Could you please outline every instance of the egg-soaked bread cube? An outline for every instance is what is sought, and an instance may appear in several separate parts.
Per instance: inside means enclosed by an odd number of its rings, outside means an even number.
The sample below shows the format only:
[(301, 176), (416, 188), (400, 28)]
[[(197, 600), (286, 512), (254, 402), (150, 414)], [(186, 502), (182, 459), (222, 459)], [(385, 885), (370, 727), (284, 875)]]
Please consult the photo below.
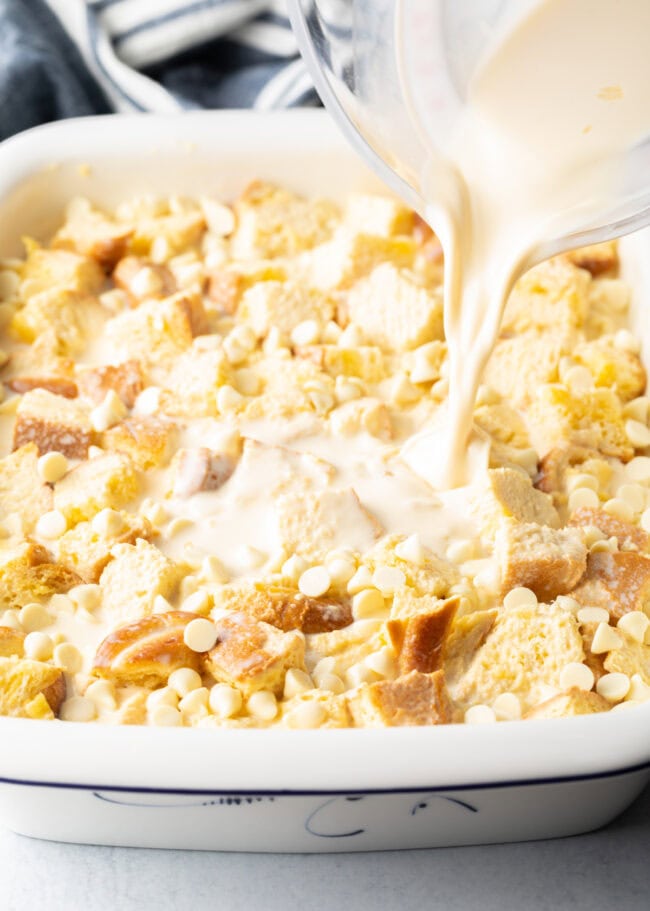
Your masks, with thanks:
[(644, 611), (650, 602), (650, 557), (634, 552), (616, 552), (612, 553), (603, 551), (589, 554), (586, 572), (577, 587), (571, 591), (571, 596), (585, 606), (602, 607), (609, 611), (611, 617), (615, 620), (632, 611)]
[(23, 658), (25, 633), (10, 627), (0, 626), (0, 657), (9, 657), (14, 656)]
[(541, 332), (550, 330), (554, 333), (573, 328), (580, 328), (586, 320), (588, 311), (588, 294), (591, 277), (586, 271), (575, 266), (564, 258), (558, 257), (533, 267), (523, 275), (516, 284), (507, 302), (501, 328), (502, 333), (514, 332), (519, 333), (530, 331)]
[(0, 460), (0, 522), (4, 517), (15, 515), (20, 517), (24, 534), (31, 534), (40, 516), (52, 509), (53, 499), (52, 488), (42, 480), (37, 469), (39, 451), (34, 443), (28, 443)]
[(45, 548), (31, 543), (24, 542), (16, 546), (0, 550), (0, 609), (19, 609), (30, 602), (39, 601), (57, 593), (66, 592), (72, 587), (82, 581), (78, 575), (67, 567), (51, 562), (51, 558)]
[(634, 523), (626, 521), (600, 509), (582, 507), (572, 513), (569, 520), (569, 525), (577, 527), (596, 527), (608, 538), (615, 537), (621, 550), (635, 550), (641, 552), (650, 552), (650, 534)]
[(504, 595), (515, 587), (525, 587), (533, 590), (540, 600), (549, 601), (572, 590), (581, 578), (586, 568), (586, 549), (580, 532), (574, 528), (558, 529), (532, 523), (519, 523), (512, 519), (504, 519), (496, 535), (495, 544), (495, 555), (499, 563), (501, 578), (501, 590)]
[(441, 667), (444, 644), (459, 606), (459, 597), (454, 597), (442, 601), (426, 598), (419, 599), (429, 605), (422, 604), (421, 609), (412, 615), (387, 621), (387, 632), (391, 643), (397, 655), (399, 674), (406, 674), (412, 671), (431, 673)]
[(286, 189), (261, 181), (256, 181), (250, 184), (235, 203), (236, 227), (231, 239), (231, 254), (234, 259), (260, 259), (294, 255), (326, 240), (330, 235), (340, 216), (338, 207), (329, 200), (306, 200)]
[(576, 343), (575, 333), (554, 331), (541, 336), (531, 331), (512, 337), (498, 339), (484, 371), (483, 382), (511, 404), (522, 406), (527, 405), (535, 396), (540, 386), (557, 381), (559, 364), (562, 357), (570, 355)]
[(0, 715), (27, 718), (53, 718), (58, 712), (66, 694), (66, 686), (63, 671), (59, 668), (47, 663), (30, 659), (0, 658)]
[(54, 485), (54, 507), (62, 512), (71, 525), (83, 520), (91, 518), (103, 508), (119, 509), (135, 497), (138, 492), (138, 480), (132, 460), (127, 454), (115, 452), (83, 462), (67, 474)]
[(451, 695), (456, 701), (468, 706), (478, 703), (490, 705), (498, 695), (508, 692), (517, 695), (527, 707), (537, 704), (548, 686), (560, 689), (560, 674), (567, 663), (582, 662), (584, 656), (583, 643), (576, 618), (569, 612), (554, 605), (538, 604), (504, 608), (500, 610), (493, 626), (482, 644), (474, 654), (467, 669), (458, 680), (449, 682)]
[(411, 275), (389, 263), (382, 263), (374, 268), (370, 274), (356, 282), (349, 290), (346, 301), (346, 310), (350, 321), (362, 327), (365, 340), (384, 349), (401, 351), (415, 348), (422, 344), (443, 338), (442, 313), (442, 296), (417, 283)]
[(343, 221), (352, 231), (360, 233), (388, 237), (395, 235), (410, 234), (414, 231), (415, 213), (399, 200), (386, 195), (354, 193), (347, 198), (343, 214)]
[(348, 288), (379, 265), (386, 263), (397, 269), (412, 268), (417, 251), (417, 244), (413, 238), (404, 236), (385, 238), (366, 234), (354, 233), (344, 226), (334, 234), (332, 239), (301, 255), (294, 263), (300, 277), (306, 284), (327, 291), (344, 290)]
[(381, 727), (446, 724), (453, 720), (453, 710), (446, 686), (443, 672), (439, 671), (429, 674), (414, 670), (393, 680), (384, 680), (361, 686), (358, 691), (349, 697), (349, 707), (356, 725), (363, 727)]
[(115, 221), (112, 217), (93, 207), (87, 199), (79, 197), (71, 201), (67, 208), (65, 222), (55, 235), (52, 242), (54, 248), (70, 250), (96, 261), (105, 271), (109, 271), (126, 252), (133, 230), (129, 225)]
[(557, 528), (561, 522), (549, 496), (534, 488), (530, 479), (523, 472), (509, 468), (489, 469), (484, 480), (475, 492), (472, 507), (478, 521), (482, 534), (489, 540), (493, 540), (504, 518), (513, 518), (518, 522), (539, 524)]
[(618, 630), (622, 638), (622, 645), (609, 651), (604, 659), (604, 669), (609, 673), (623, 673), (631, 678), (634, 674), (638, 674), (646, 685), (650, 687), (650, 645), (637, 642), (630, 636)]
[(26, 301), (37, 293), (53, 289), (66, 289), (87, 294), (97, 294), (106, 282), (103, 271), (93, 259), (65, 250), (52, 250), (40, 248), (34, 241), (26, 240), (27, 256), (22, 268), (22, 279), (20, 289), (20, 298)]
[(44, 389), (35, 389), (23, 395), (17, 409), (13, 435), (13, 450), (33, 442), (41, 455), (51, 451), (58, 451), (70, 458), (85, 458), (92, 439), (93, 432), (88, 409), (76, 399), (72, 400), (62, 396), (53, 394)]
[(570, 354), (578, 364), (586, 366), (591, 373), (596, 387), (604, 387), (614, 390), (624, 403), (644, 393), (647, 377), (645, 369), (638, 355), (616, 346), (613, 336), (606, 336), (594, 341), (584, 342), (576, 347)]
[(178, 584), (185, 571), (182, 567), (165, 557), (158, 548), (144, 540), (140, 539), (133, 544), (115, 544), (111, 551), (112, 560), (108, 563), (101, 574), (100, 581), (103, 591), (103, 604), (112, 622), (116, 624), (130, 622), (151, 614), (155, 597), (159, 595), (169, 600), (173, 597)]
[(293, 281), (264, 281), (253, 285), (245, 291), (238, 309), (238, 317), (250, 325), (258, 337), (265, 337), (273, 327), (288, 336), (296, 325), (307, 320), (314, 320), (323, 324), (334, 317), (335, 305), (332, 299), (322, 292)]
[(206, 667), (217, 681), (227, 683), (238, 688), (246, 696), (258, 690), (270, 690), (279, 696), (282, 692), (286, 673), (289, 668), (304, 669), (305, 640), (302, 634), (296, 631), (283, 632), (267, 623), (256, 620), (244, 612), (234, 612), (216, 620), (217, 632), (217, 643), (207, 656)]
[(132, 408), (137, 397), (145, 386), (143, 372), (140, 362), (136, 360), (130, 360), (116, 365), (105, 365), (97, 367), (82, 369), (76, 373), (76, 383), (80, 394), (97, 405), (103, 401), (107, 393), (112, 390), (117, 394), (127, 408)]
[(56, 338), (58, 355), (79, 355), (97, 330), (98, 323), (104, 316), (97, 299), (77, 291), (63, 288), (49, 288), (31, 296), (27, 302), (14, 316), (9, 327), (12, 335), (24, 342), (31, 343), (44, 332), (52, 332)]
[(134, 544), (138, 538), (149, 540), (154, 537), (154, 531), (148, 519), (120, 511), (119, 516), (119, 530), (107, 536), (99, 532), (90, 521), (80, 522), (66, 532), (57, 542), (57, 558), (59, 563), (74, 571), (87, 583), (97, 583), (104, 568), (112, 558), (112, 549), (115, 544), (122, 543)]
[(231, 611), (243, 611), (256, 619), (272, 625), (285, 632), (298, 629), (307, 634), (318, 634), (346, 627), (353, 621), (350, 598), (331, 595), (324, 595), (320, 597), (311, 597), (287, 587), (244, 580), (222, 586), (215, 595), (215, 605), (220, 609)]
[[(315, 689), (282, 701), (281, 706), (282, 714), (280, 723), (283, 728), (294, 729), (309, 727), (318, 727), (318, 729), (347, 728), (352, 726), (352, 720), (348, 706), (348, 701), (345, 694), (337, 695), (327, 691)], [(315, 719), (305, 724), (305, 716)]]
[(594, 277), (616, 271), (619, 265), (619, 259), (616, 241), (608, 241), (602, 243), (590, 245), (569, 252), (564, 255), (574, 266), (587, 271)]
[(396, 552), (396, 547), (405, 540), (402, 535), (392, 534), (383, 537), (369, 550), (364, 553), (361, 563), (373, 574), (377, 568), (386, 566), (398, 568), (404, 573), (406, 585), (410, 591), (399, 589), (395, 592), (391, 616), (398, 618), (416, 613), (422, 605), (413, 603), (412, 597), (431, 596), (437, 598), (447, 597), (452, 587), (460, 580), (460, 573), (455, 565), (439, 557), (427, 549), (423, 549), (422, 559), (417, 563), (400, 558)]
[(524, 714), (524, 718), (531, 719), (573, 717), (609, 711), (612, 705), (597, 693), (583, 690), (574, 687), (567, 691), (558, 694), (547, 700), (536, 705)]
[(311, 361), (331, 376), (354, 376), (369, 382), (378, 382), (385, 378), (388, 372), (384, 355), (379, 347), (365, 345), (352, 348), (346, 348), (336, 345), (310, 345), (294, 348), (295, 356)]
[(131, 417), (106, 430), (101, 437), (101, 447), (107, 450), (119, 452), (129, 455), (137, 469), (146, 470), (167, 464), (173, 452), (178, 427), (173, 421), (156, 417)]
[(232, 368), (222, 350), (197, 351), (193, 346), (177, 358), (164, 379), (162, 392), (160, 396), (160, 411), (171, 416), (192, 417), (213, 417), (219, 414), (218, 403), (218, 394), (221, 387), (232, 382)]

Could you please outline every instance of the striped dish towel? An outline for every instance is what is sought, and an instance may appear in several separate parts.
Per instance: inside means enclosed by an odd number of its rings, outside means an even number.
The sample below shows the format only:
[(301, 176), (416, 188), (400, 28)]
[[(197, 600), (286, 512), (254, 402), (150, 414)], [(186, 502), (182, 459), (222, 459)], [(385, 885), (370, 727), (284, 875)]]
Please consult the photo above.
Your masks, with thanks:
[(227, 107), (252, 107), (263, 110), (319, 103), (310, 79), (299, 54), (286, 12), (284, 0), (45, 0), (76, 46), (89, 74), (103, 91), (111, 109), (122, 112), (151, 111), (162, 113), (187, 109)]

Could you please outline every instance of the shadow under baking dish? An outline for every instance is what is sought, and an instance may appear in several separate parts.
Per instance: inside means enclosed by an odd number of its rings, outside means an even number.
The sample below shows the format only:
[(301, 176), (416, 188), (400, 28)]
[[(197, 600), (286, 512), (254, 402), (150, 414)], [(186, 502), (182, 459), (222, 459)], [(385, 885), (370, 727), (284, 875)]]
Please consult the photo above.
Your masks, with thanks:
[[(650, 780), (650, 708), (649, 704), (616, 713), (578, 718), (483, 725), (376, 730), (264, 731), (154, 729), (0, 718), (0, 821), (19, 833), (42, 838), (100, 844), (243, 851), (288, 851), (311, 852), (410, 848), (513, 841), (570, 835), (600, 827), (622, 812)], [(234, 196), (254, 177), (281, 182), (299, 192), (337, 197), (356, 189), (377, 189), (380, 185), (342, 141), (323, 111), (303, 110), (279, 113), (227, 112), (158, 116), (88, 118), (48, 125), (9, 140), (0, 147), (0, 256), (17, 255), (22, 234), (44, 239), (53, 232), (70, 197), (84, 194), (105, 207), (142, 193)], [(621, 243), (623, 269), (640, 302), (650, 284), (649, 236), (635, 235)], [(650, 342), (650, 320), (640, 307), (632, 315), (633, 329)]]

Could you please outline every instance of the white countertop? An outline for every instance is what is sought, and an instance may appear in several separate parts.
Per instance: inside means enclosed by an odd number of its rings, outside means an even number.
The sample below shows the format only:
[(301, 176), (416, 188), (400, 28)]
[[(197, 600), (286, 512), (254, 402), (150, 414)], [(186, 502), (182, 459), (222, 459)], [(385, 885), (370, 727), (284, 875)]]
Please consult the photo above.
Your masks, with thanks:
[(215, 911), (293, 911), (302, 907), (307, 911), (374, 911), (379, 908), (400, 911), (554, 911), (647, 911), (649, 901), (650, 793), (649, 788), (623, 816), (602, 831), (568, 839), (508, 845), (381, 853), (324, 855), (253, 855), (78, 846), (31, 840), (0, 829), (0, 908), (4, 911), (146, 911)]

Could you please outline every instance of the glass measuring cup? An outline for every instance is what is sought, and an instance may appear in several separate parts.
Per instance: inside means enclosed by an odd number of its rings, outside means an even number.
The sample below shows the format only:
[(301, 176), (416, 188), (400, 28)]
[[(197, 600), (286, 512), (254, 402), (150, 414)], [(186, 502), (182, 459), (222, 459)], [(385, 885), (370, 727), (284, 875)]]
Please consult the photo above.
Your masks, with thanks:
[[(445, 156), (448, 144), (465, 110), (472, 79), (517, 24), (539, 4), (539, 0), (288, 0), (291, 20), (302, 53), (323, 103), (353, 146), (394, 192), (425, 217), (436, 187), (425, 183), (431, 157)], [(607, 240), (650, 224), (650, 118), (644, 135), (638, 135), (624, 150), (604, 148), (584, 166), (609, 167), (616, 188), (603, 208), (577, 204), (572, 225), (557, 236), (551, 225), (521, 266), (529, 265), (566, 249)], [(621, 28), (610, 40), (627, 42), (637, 52), (646, 47), (650, 26), (650, 5), (626, 0), (618, 4)], [(639, 85), (650, 86), (650, 52), (638, 75)], [(593, 17), (612, 0), (593, 0), (590, 7)], [(629, 3), (634, 7), (635, 21), (625, 22)], [(564, 76), (570, 92), (573, 74), (568, 69)], [(583, 40), (589, 40), (588, 26)]]

